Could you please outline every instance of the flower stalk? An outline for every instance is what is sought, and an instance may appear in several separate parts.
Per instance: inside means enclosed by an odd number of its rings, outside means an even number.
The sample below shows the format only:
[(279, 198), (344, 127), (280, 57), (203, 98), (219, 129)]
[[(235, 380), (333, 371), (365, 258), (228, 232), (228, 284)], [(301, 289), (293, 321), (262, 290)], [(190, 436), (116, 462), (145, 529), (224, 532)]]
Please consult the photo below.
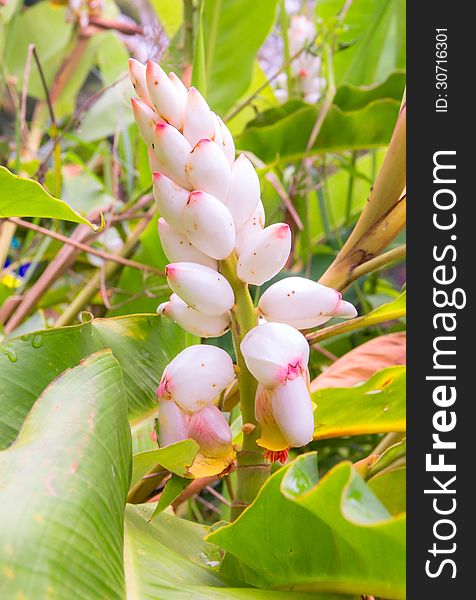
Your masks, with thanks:
[[(134, 114), (141, 134), (148, 146), (154, 193), (161, 216), (158, 226), (164, 252), (172, 262), (166, 266), (167, 281), (173, 293), (169, 301), (160, 305), (158, 313), (176, 322), (186, 330), (204, 337), (220, 335), (231, 329), (236, 358), (235, 368), (225, 350), (206, 344), (190, 346), (171, 361), (164, 371), (157, 392), (159, 403), (159, 445), (165, 446), (190, 437), (198, 443), (200, 449), (188, 471), (192, 477), (228, 474), (237, 460), (237, 488), (231, 510), (233, 519), (252, 503), (270, 473), (270, 462), (286, 461), (290, 447), (302, 447), (311, 441), (313, 432), (312, 404), (309, 393), (309, 345), (298, 329), (315, 326), (333, 316), (352, 317), (356, 311), (334, 290), (295, 278), (288, 278), (285, 289), (276, 283), (266, 291), (268, 300), (264, 306), (254, 307), (248, 285), (261, 285), (271, 280), (282, 270), (288, 259), (292, 244), (290, 227), (284, 223), (266, 224), (259, 179), (254, 167), (245, 155), (235, 157), (235, 146), (231, 134), (218, 115), (214, 114), (198, 90), (186, 87), (173, 73), (166, 74), (159, 65), (150, 61), (146, 67), (130, 60), (131, 79), (139, 98), (132, 101)], [(217, 406), (226, 389), (238, 386), (243, 424), (242, 448), (233, 447), (230, 424)], [(268, 322), (260, 326), (259, 315)], [(306, 312), (305, 322), (299, 316)]]
[(239, 388), (241, 410), (244, 427), (242, 449), (237, 452), (237, 486), (231, 509), (231, 516), (232, 520), (236, 519), (247, 506), (249, 506), (270, 474), (270, 464), (265, 461), (263, 448), (257, 445), (257, 440), (260, 436), (260, 429), (255, 417), (255, 398), (257, 386), (257, 382), (251, 374), (246, 365), (240, 346), (243, 339), (248, 332), (258, 325), (258, 316), (247, 284), (238, 279), (236, 274), (237, 258), (234, 252), (230, 257), (220, 263), (220, 270), (230, 283), (235, 295), (235, 304), (231, 311), (232, 324), (231, 328), (238, 369), (237, 377)]

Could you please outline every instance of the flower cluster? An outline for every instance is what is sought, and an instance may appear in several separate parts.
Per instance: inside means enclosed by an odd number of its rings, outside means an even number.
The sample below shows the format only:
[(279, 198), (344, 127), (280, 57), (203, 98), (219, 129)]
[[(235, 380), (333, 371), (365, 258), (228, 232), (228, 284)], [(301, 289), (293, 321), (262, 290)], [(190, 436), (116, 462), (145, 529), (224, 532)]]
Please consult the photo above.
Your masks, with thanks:
[[(291, 233), (288, 225), (281, 223), (266, 226), (257, 173), (249, 159), (242, 153), (236, 160), (233, 138), (220, 117), (213, 113), (197, 89), (186, 87), (173, 73), (167, 74), (152, 60), (146, 66), (130, 58), (130, 76), (138, 97), (132, 99), (133, 112), (140, 132), (148, 146), (154, 194), (160, 214), (158, 229), (164, 252), (171, 262), (166, 268), (166, 276), (173, 293), (168, 301), (158, 307), (158, 313), (176, 322), (186, 330), (203, 338), (220, 336), (229, 329), (236, 302), (234, 288), (220, 270), (222, 262), (232, 260), (234, 278), (243, 285), (262, 285), (280, 272), (288, 260), (291, 247)], [(250, 329), (240, 345), (247, 368), (259, 383), (256, 398), (256, 417), (262, 431), (259, 441), (270, 460), (285, 460), (288, 448), (305, 445), (312, 439), (313, 427), (312, 405), (309, 394), (308, 343), (299, 330), (318, 326), (334, 316), (352, 318), (357, 312), (337, 291), (301, 277), (289, 277), (270, 286), (261, 297), (257, 310), (265, 323)], [(216, 405), (216, 400), (235, 379), (232, 360), (225, 351), (210, 345), (195, 345), (180, 353), (165, 369), (158, 391), (160, 445), (166, 445), (188, 438), (195, 439), (201, 448), (190, 471), (196, 476), (220, 473), (228, 468), (234, 457), (230, 427)]]
[[(318, 101), (326, 84), (326, 80), (320, 75), (321, 71), (321, 58), (315, 55), (309, 50), (305, 50), (290, 64), (291, 75), (298, 84), (305, 101), (312, 104)], [(304, 48), (312, 43), (316, 35), (316, 30), (313, 22), (304, 15), (294, 15), (291, 19), (291, 23), (288, 31), (289, 49), (290, 56), (294, 56)], [(286, 73), (281, 73), (277, 78), (277, 88), (275, 92), (278, 99), (282, 101), (288, 100), (288, 85)]]

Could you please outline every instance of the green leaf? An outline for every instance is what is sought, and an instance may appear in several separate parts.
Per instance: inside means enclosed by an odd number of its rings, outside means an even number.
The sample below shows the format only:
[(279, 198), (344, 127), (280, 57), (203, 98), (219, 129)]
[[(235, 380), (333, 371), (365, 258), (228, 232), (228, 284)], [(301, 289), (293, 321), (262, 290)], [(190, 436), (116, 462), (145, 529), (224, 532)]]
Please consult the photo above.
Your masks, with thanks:
[(206, 539), (218, 545), (237, 559), (247, 584), (284, 590), (374, 595), (390, 599), (402, 600), (405, 596), (405, 522), (404, 515), (393, 519), (348, 462), (341, 463), (332, 469), (321, 481), (317, 483), (316, 453), (308, 453), (300, 457), (274, 474), (263, 487), (254, 503), (234, 522), (209, 534)]
[(346, 84), (339, 86), (334, 99), (334, 103), (343, 111), (352, 111), (361, 109), (373, 101), (385, 98), (389, 98), (394, 100), (400, 102), (405, 88), (406, 78), (404, 71), (398, 71), (392, 73), (383, 83), (365, 87)]
[[(345, 82), (357, 85), (370, 85), (376, 82), (384, 80), (393, 70), (405, 68), (405, 0), (354, 0), (350, 5), (344, 20), (342, 31), (338, 37), (338, 43), (342, 48), (334, 55), (334, 70), (337, 83)], [(343, 4), (341, 0), (318, 0), (316, 7), (317, 15), (325, 20), (333, 19), (342, 10)]]
[(161, 494), (156, 506), (151, 516), (151, 520), (160, 514), (174, 502), (180, 495), (185, 488), (191, 483), (190, 479), (180, 477), (176, 475), (172, 475)]
[(125, 550), (126, 594), (127, 598), (145, 600), (182, 600), (186, 598), (200, 600), (345, 600), (341, 597), (300, 593), (296, 592), (263, 590), (246, 587), (224, 578), (212, 568), (218, 567), (222, 558), (222, 552), (215, 546), (202, 540), (208, 529), (201, 525), (163, 513), (149, 523), (153, 508), (149, 505), (128, 505), (126, 509), (125, 530)]
[(133, 468), (130, 489), (128, 496), (128, 502), (136, 504), (146, 501), (150, 497), (151, 493), (170, 472), (181, 478), (188, 477), (188, 469), (192, 465), (199, 448), (198, 444), (192, 439), (187, 439), (165, 447), (137, 453), (133, 457)]
[(43, 392), (25, 421), (15, 443), (7, 450), (0, 453), (0, 529), (3, 535), (0, 550), (0, 598), (122, 598), (124, 593), (123, 547), (123, 520), (125, 499), (130, 477), (130, 435), (127, 419), (125, 393), (120, 366), (108, 350), (90, 356), (73, 369), (66, 371)]
[(390, 302), (383, 304), (362, 317), (358, 317), (354, 319), (321, 329), (308, 335), (308, 339), (316, 342), (363, 328), (368, 327), (389, 321), (400, 319), (406, 317), (406, 289), (395, 299)]
[(89, 225), (96, 231), (97, 227), (71, 208), (67, 203), (52, 196), (36, 181), (19, 177), (10, 172), (7, 168), (0, 166), (0, 217), (35, 217), (59, 219)]
[(159, 19), (160, 23), (163, 27), (168, 37), (171, 38), (176, 34), (183, 21), (183, 2), (170, 2), (170, 0), (151, 0), (151, 4), (155, 11)]
[(206, 98), (213, 110), (222, 116), (247, 89), (251, 81), (256, 54), (270, 31), (274, 22), (277, 0), (217, 0), (204, 0), (197, 39), (203, 39), (203, 57), (206, 75)]
[[(104, 319), (94, 319), (78, 325), (41, 331), (8, 340), (0, 346), (0, 449), (8, 446), (15, 438), (25, 418), (36, 399), (50, 382), (67, 368), (75, 366), (84, 357), (103, 348), (111, 348), (124, 373), (129, 415), (133, 420), (133, 425), (146, 418), (150, 433), (156, 410), (156, 389), (165, 366), (185, 345), (185, 335), (178, 326), (156, 315), (131, 315), (127, 317)], [(153, 447), (153, 442), (149, 439), (149, 448)]]
[(188, 474), (188, 469), (192, 464), (199, 447), (197, 443), (191, 439), (187, 439), (165, 447), (138, 453), (134, 455), (133, 462), (133, 471), (131, 483), (131, 487), (135, 485), (144, 475), (148, 473), (157, 466), (162, 467), (168, 471), (184, 478)]
[(312, 399), (316, 406), (314, 413), (315, 426), (314, 439), (321, 439), (360, 434), (406, 431), (406, 405), (405, 382), (406, 368), (401, 366), (382, 369), (363, 384), (348, 388), (337, 388), (319, 389), (312, 394)]
[[(52, 6), (50, 2), (40, 2), (35, 5), (22, 10), (10, 24), (6, 41), (4, 66), (7, 72), (11, 77), (15, 77), (17, 88), (21, 91), (29, 45), (34, 43), (49, 89), (66, 53), (73, 34), (73, 24), (66, 21), (66, 12), (65, 7)], [(45, 95), (38, 70), (33, 63), (28, 84), (28, 94), (34, 97), (44, 99)]]
[(106, 90), (94, 104), (85, 114), (82, 119), (80, 128), (76, 135), (84, 142), (93, 142), (111, 136), (120, 128), (124, 128), (133, 123), (133, 116), (130, 103), (130, 99), (134, 94), (132, 86), (128, 78), (120, 80), (115, 84)]
[(319, 108), (315, 106), (306, 106), (299, 108), (271, 125), (256, 127), (251, 123), (244, 133), (237, 141), (237, 148), (250, 151), (266, 163), (270, 164), (277, 160), (291, 161), (300, 159), (305, 156), (328, 152), (367, 149), (387, 145), (390, 139), (398, 112), (400, 103), (390, 99), (373, 101), (360, 110), (349, 112), (344, 112), (336, 106), (332, 106), (325, 119), (319, 134), (310, 151), (306, 153), (306, 147), (318, 115)]
[(406, 511), (406, 467), (397, 468), (382, 472), (372, 478), (367, 482), (369, 487), (391, 514), (396, 515)]

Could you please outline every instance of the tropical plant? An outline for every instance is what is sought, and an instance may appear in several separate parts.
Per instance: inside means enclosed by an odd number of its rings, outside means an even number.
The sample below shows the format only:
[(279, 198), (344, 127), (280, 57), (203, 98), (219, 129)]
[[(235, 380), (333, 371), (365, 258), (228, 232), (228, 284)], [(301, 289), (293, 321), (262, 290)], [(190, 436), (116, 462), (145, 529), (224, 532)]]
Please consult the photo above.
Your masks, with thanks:
[(405, 317), (404, 264), (406, 107), (404, 89), (404, 2), (371, 0), (302, 2), (234, 0), (31, 2), (7, 0), (0, 4), (0, 52), (2, 56), (0, 131), (0, 403), (0, 597), (5, 598), (255, 598), (336, 599), (368, 597), (399, 600), (405, 597)]

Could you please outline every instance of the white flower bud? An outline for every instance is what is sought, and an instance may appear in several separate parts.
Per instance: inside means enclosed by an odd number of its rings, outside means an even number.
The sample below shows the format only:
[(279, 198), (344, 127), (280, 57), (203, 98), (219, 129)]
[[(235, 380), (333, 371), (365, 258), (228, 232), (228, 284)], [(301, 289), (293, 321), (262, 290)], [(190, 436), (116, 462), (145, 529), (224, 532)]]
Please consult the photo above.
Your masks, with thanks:
[(357, 312), (352, 304), (343, 300), (340, 292), (306, 278), (298, 277), (288, 277), (277, 282), (268, 288), (260, 298), (259, 307), (261, 313), (267, 321), (273, 321), (290, 325), (298, 329), (304, 329), (318, 326), (324, 323), (334, 316), (345, 318), (351, 318), (356, 316)]
[(213, 138), (218, 147), (222, 149), (231, 167), (235, 159), (235, 146), (233, 138), (228, 128), (219, 116), (214, 113), (212, 113), (214, 121), (214, 125), (215, 129)]
[(254, 239), (259, 232), (264, 229), (265, 223), (265, 210), (262, 201), (260, 200), (252, 216), (241, 228), (237, 228), (236, 240), (236, 244), (235, 246), (239, 256), (241, 253), (241, 249), (253, 239)]
[(177, 129), (181, 129), (183, 124), (184, 100), (177, 88), (158, 64), (152, 61), (148, 61), (146, 69), (146, 82), (150, 98), (160, 116)]
[(188, 425), (191, 417), (187, 414), (171, 399), (159, 398), (159, 441), (160, 447), (167, 446), (184, 440), (188, 438)]
[(240, 279), (245, 282), (256, 285), (261, 285), (276, 275), (285, 265), (291, 249), (291, 231), (287, 224), (278, 223), (267, 227), (258, 233), (241, 246), (237, 270), (237, 274)]
[(189, 471), (195, 477), (204, 477), (218, 474), (228, 468), (233, 461), (235, 456), (232, 441), (232, 433), (229, 425), (224, 416), (216, 406), (209, 404), (199, 411), (194, 413), (191, 417), (188, 432), (189, 437), (195, 440), (199, 444), (200, 449)]
[[(183, 211), (191, 192), (181, 187), (168, 177), (157, 171), (153, 171), (153, 191), (159, 212), (172, 227), (177, 231), (181, 233), (185, 232), (183, 221)], [(151, 153), (151, 157), (155, 157), (155, 154)], [(155, 159), (151, 158), (151, 163)]]
[(162, 167), (162, 171), (179, 185), (185, 188), (191, 189), (189, 180), (185, 172), (185, 165), (191, 150), (191, 146), (181, 133), (172, 126), (165, 123), (158, 123), (155, 127), (152, 147), (154, 152)]
[(314, 426), (313, 409), (308, 387), (307, 382), (307, 374), (303, 373), (301, 376), (293, 380), (286, 381), (285, 384), (276, 386), (272, 391), (272, 401), (273, 413), (277, 424), (286, 438), (290, 447), (300, 447), (309, 443), (313, 439)]
[(166, 265), (166, 274), (169, 285), (173, 291), (177, 294), (191, 307), (205, 314), (215, 316), (228, 312), (234, 306), (234, 293), (229, 283), (225, 277), (211, 268), (198, 264), (186, 262), (179, 262)]
[(236, 239), (234, 223), (231, 213), (225, 205), (212, 195), (201, 191), (194, 191), (190, 195), (183, 212), (183, 222), (187, 236), (194, 246), (212, 258), (219, 260), (225, 259), (233, 251)]
[(144, 102), (141, 99), (131, 98), (131, 103), (135, 120), (141, 136), (144, 140), (146, 144), (150, 147), (153, 141), (155, 125), (159, 120), (157, 113)]
[(146, 66), (133, 58), (129, 58), (128, 62), (130, 79), (137, 96), (151, 108), (153, 108), (153, 104), (150, 98), (147, 87), (146, 80)]
[(198, 142), (189, 155), (185, 167), (186, 173), (194, 189), (200, 190), (211, 194), (223, 202), (226, 200), (231, 174), (230, 166), (224, 154), (216, 144), (211, 139), (203, 139)]
[(183, 234), (178, 232), (161, 217), (158, 222), (158, 230), (163, 250), (168, 259), (172, 262), (190, 262), (205, 265), (213, 269), (217, 270), (218, 266), (216, 261), (205, 254), (192, 245), (188, 238)]
[(265, 456), (268, 460), (285, 462), (290, 447), (301, 447), (309, 443), (313, 439), (314, 427), (313, 408), (308, 386), (308, 374), (307, 372), (294, 379), (268, 389), (260, 383), (257, 388), (255, 405), (256, 417), (261, 429), (261, 436), (257, 441), (258, 445), (266, 448)]
[(249, 370), (256, 379), (265, 386), (274, 386), (296, 378), (307, 369), (307, 365), (309, 358), (309, 346), (307, 341), (301, 333), (292, 327), (281, 323), (265, 323), (254, 328), (247, 333), (240, 346), (244, 359)]
[(227, 196), (226, 203), (233, 217), (237, 229), (243, 227), (248, 220), (252, 217), (258, 206), (260, 199), (260, 184), (258, 176), (252, 164), (244, 154), (241, 154), (232, 165), (230, 185)]
[(202, 139), (212, 139), (215, 132), (215, 126), (211, 110), (203, 97), (196, 88), (190, 87), (187, 94), (187, 99), (185, 107), (183, 133), (186, 138), (193, 147)]
[(170, 80), (176, 89), (180, 96), (183, 107), (185, 107), (186, 102), (187, 98), (187, 88), (182, 81), (174, 72), (170, 72), (168, 76)]
[(164, 371), (157, 392), (158, 399), (172, 399), (182, 410), (193, 413), (201, 409), (215, 399), (234, 379), (233, 363), (229, 355), (223, 350), (217, 347), (209, 345), (193, 345), (180, 352), (167, 366)]
[(311, 43), (315, 36), (315, 27), (313, 22), (304, 15), (294, 15), (291, 19), (291, 24), (288, 32), (290, 49), (289, 50), (291, 55), (293, 55), (300, 51), (305, 45)]
[(215, 316), (206, 315), (190, 307), (176, 294), (172, 294), (169, 301), (158, 306), (157, 313), (174, 321), (185, 330), (193, 334), (202, 338), (219, 337), (225, 333), (228, 329), (230, 324), (230, 317), (229, 313)]

